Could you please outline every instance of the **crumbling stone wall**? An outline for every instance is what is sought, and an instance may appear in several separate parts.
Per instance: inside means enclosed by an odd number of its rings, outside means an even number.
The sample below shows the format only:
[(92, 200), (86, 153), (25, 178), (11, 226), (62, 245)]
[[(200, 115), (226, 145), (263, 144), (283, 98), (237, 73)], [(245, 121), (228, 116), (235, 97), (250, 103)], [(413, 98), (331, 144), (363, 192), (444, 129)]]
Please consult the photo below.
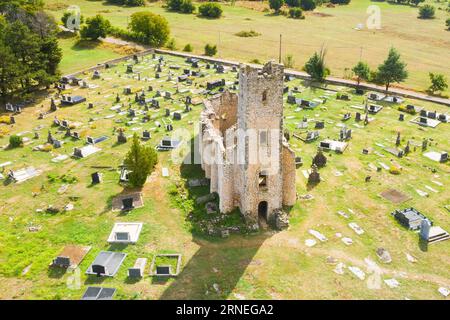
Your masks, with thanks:
[[(261, 70), (245, 65), (241, 65), (239, 80), (240, 90), (239, 95), (226, 92), (209, 100), (205, 101), (205, 109), (201, 115), (201, 130), (200, 134), (201, 152), (212, 154), (215, 160), (215, 164), (208, 164), (202, 156), (202, 167), (205, 171), (206, 176), (211, 179), (211, 192), (217, 192), (220, 198), (219, 205), (220, 212), (231, 212), (237, 205), (248, 222), (255, 223), (261, 218), (259, 212), (268, 221), (273, 220), (273, 215), (285, 205), (293, 205), (296, 199), (295, 186), (295, 155), (288, 145), (283, 136), (283, 77), (284, 71), (282, 65), (269, 62)], [(261, 161), (252, 162), (253, 152), (264, 154), (272, 160), (269, 164)], [(260, 139), (260, 131), (266, 132), (266, 143), (261, 145), (255, 144), (256, 139)], [(266, 186), (260, 187), (260, 175), (263, 171), (266, 176)], [(253, 129), (252, 135), (246, 137), (236, 133), (240, 131), (248, 133), (248, 129)], [(241, 150), (243, 156), (242, 163), (238, 160)], [(228, 138), (238, 134), (238, 139)], [(258, 210), (265, 207), (268, 211)]]

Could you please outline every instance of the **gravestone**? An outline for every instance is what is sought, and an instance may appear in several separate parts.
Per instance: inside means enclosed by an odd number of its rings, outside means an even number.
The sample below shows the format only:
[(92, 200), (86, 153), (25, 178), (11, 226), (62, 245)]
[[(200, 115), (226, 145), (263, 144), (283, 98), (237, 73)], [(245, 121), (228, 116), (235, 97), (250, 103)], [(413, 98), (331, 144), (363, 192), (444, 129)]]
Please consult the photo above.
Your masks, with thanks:
[(399, 114), (399, 119), (397, 120), (401, 121), (404, 121), (404, 114), (402, 113)]
[(361, 122), (361, 113), (357, 112), (355, 114), (355, 121), (359, 122), (360, 120)]
[(102, 179), (102, 174), (98, 172), (95, 172), (91, 174), (92, 184), (96, 184), (101, 183)]
[(57, 111), (57, 107), (53, 98), (51, 100), (51, 104), (50, 109), (52, 112)]
[(400, 133), (401, 132), (398, 132), (396, 140), (396, 146), (399, 146), (401, 142)]

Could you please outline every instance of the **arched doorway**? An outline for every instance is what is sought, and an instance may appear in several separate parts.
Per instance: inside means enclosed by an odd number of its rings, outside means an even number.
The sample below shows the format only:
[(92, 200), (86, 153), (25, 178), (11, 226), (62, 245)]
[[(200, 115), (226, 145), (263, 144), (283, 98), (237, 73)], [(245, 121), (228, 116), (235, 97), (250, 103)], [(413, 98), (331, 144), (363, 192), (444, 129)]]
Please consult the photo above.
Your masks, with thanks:
[(262, 222), (267, 223), (268, 205), (267, 201), (261, 201), (258, 206), (258, 218), (260, 222)]

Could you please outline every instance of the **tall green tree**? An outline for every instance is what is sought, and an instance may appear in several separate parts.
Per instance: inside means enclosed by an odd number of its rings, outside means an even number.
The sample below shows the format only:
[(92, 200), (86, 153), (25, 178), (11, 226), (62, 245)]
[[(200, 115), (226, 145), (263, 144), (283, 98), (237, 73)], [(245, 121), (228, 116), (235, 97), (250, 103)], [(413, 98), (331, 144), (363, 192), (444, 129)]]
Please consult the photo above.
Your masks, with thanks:
[(370, 69), (367, 63), (363, 62), (364, 61), (359, 61), (352, 69), (352, 70), (357, 77), (357, 83), (358, 87), (362, 79), (366, 81), (369, 80), (370, 74)]
[(400, 83), (407, 79), (408, 75), (406, 68), (406, 63), (400, 60), (400, 55), (395, 48), (392, 47), (389, 52), (387, 59), (380, 65), (378, 67), (378, 71), (376, 76), (379, 83), (385, 85), (386, 91), (388, 91), (391, 84), (395, 82)]
[(327, 68), (325, 64), (325, 59), (326, 51), (323, 47), (320, 52), (315, 52), (311, 58), (307, 61), (304, 67), (304, 69), (311, 77), (314, 81), (322, 82), (329, 74), (330, 72), (328, 68)]
[(132, 186), (137, 187), (142, 187), (145, 183), (149, 174), (154, 170), (154, 168), (158, 161), (157, 154), (154, 148), (148, 147), (141, 144), (138, 137), (136, 132), (133, 137), (132, 143), (130, 149), (125, 158), (124, 163), (127, 169), (131, 171), (129, 175), (129, 182)]

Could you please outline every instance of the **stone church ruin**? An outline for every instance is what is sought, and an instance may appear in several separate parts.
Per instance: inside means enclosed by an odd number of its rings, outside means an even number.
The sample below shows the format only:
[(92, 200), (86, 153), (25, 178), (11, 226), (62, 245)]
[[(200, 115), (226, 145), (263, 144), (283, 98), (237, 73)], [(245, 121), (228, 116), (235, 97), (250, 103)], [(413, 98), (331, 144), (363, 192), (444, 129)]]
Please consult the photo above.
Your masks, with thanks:
[(226, 91), (205, 101), (205, 109), (201, 112), (200, 125), (200, 150), (203, 169), (207, 178), (211, 180), (210, 191), (219, 194), (219, 210), (226, 214), (238, 206), (248, 224), (256, 226), (268, 223), (277, 228), (287, 227), (288, 223), (287, 215), (282, 210), (283, 206), (294, 206), (296, 199), (295, 176), (295, 156), (283, 134), (283, 81), (284, 65), (268, 62), (261, 70), (247, 65), (241, 65), (239, 72), (239, 94)]

